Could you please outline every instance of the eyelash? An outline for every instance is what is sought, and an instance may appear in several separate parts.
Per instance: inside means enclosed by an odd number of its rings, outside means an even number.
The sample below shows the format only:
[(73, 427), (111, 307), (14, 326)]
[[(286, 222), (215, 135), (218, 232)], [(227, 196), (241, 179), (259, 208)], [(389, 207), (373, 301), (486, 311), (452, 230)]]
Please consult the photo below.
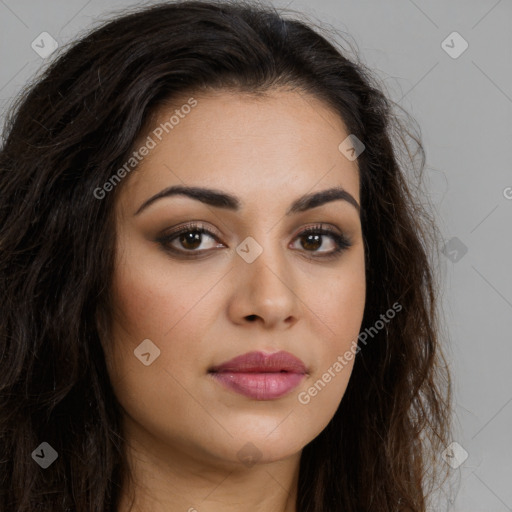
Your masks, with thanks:
[[(182, 256), (189, 258), (197, 258), (201, 254), (210, 250), (200, 251), (190, 250), (186, 251), (170, 246), (170, 243), (182, 235), (191, 232), (208, 235), (220, 243), (216, 235), (202, 225), (197, 223), (190, 223), (183, 226), (178, 230), (167, 235), (162, 236), (156, 240), (162, 247), (165, 251), (175, 255)], [(313, 234), (326, 235), (330, 236), (336, 244), (336, 248), (326, 254), (319, 256), (311, 256), (309, 258), (329, 260), (336, 258), (339, 254), (347, 249), (352, 245), (348, 239), (343, 235), (341, 235), (333, 230), (326, 228), (321, 224), (306, 228), (297, 235), (296, 239)]]

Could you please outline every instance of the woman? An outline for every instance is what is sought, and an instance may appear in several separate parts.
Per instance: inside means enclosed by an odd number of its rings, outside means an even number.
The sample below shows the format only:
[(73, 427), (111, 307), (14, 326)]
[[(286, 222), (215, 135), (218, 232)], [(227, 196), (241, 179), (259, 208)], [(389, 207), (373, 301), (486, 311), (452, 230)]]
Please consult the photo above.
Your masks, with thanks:
[(232, 3), (186, 2), (156, 5), (121, 17), (91, 32), (62, 54), (18, 103), (9, 119), (0, 156), (1, 326), (2, 373), (1, 386), (2, 510), (29, 511), (272, 511), (425, 511), (435, 484), (446, 469), (439, 456), (449, 442), (451, 402), (450, 378), (438, 340), (437, 289), (428, 250), (436, 248), (436, 228), (407, 185), (399, 144), (407, 149), (406, 132), (368, 71), (303, 22), (282, 17), (274, 8)]

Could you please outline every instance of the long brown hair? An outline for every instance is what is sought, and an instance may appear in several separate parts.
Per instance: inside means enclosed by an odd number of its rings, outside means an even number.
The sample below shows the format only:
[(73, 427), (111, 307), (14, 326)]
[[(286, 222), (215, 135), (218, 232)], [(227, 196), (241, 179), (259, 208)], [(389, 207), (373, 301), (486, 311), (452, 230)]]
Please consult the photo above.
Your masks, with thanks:
[[(342, 117), (349, 131), (366, 145), (359, 157), (361, 212), (366, 261), (367, 296), (362, 329), (373, 335), (357, 354), (349, 384), (337, 412), (326, 428), (302, 450), (297, 503), (297, 512), (426, 511), (428, 498), (445, 472), (439, 454), (449, 441), (451, 416), (451, 388), (449, 371), (439, 343), (438, 285), (434, 271), (439, 238), (433, 217), (410, 182), (426, 160), (419, 136), (402, 121), (399, 109), (384, 95), (375, 78), (361, 62), (305, 22), (281, 15), (275, 8), (243, 3), (187, 1), (161, 4), (131, 12), (96, 28), (61, 52), (40, 78), (18, 98), (7, 120), (0, 155), (0, 403), (0, 510), (22, 512), (69, 510), (84, 512), (116, 510), (122, 481), (128, 474), (120, 425), (120, 411), (107, 374), (97, 320), (99, 315), (109, 311), (115, 235), (114, 203), (126, 179), (100, 201), (94, 194), (126, 161), (144, 124), (163, 102), (190, 91), (222, 88), (259, 94), (278, 86), (287, 86), (319, 98)], [(30, 455), (44, 441), (56, 450), (58, 458), (44, 471)], [(396, 301), (403, 309), (382, 329), (369, 330)]]

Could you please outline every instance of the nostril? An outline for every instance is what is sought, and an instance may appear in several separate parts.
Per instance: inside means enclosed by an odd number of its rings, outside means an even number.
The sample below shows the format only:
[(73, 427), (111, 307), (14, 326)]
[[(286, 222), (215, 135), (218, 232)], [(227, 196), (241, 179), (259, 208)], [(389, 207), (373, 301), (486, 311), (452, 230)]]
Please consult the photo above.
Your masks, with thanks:
[(256, 320), (257, 316), (255, 315), (248, 315), (247, 318), (248, 320), (252, 322), (252, 321)]

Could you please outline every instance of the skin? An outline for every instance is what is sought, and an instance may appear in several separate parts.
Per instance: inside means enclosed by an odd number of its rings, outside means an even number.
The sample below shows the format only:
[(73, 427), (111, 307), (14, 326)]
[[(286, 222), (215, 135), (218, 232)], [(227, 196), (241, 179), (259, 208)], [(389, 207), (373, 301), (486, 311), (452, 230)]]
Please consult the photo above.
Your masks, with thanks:
[[(125, 482), (119, 512), (127, 512), (133, 498), (133, 511), (264, 512), (295, 512), (300, 457), (303, 447), (315, 438), (331, 420), (346, 390), (354, 362), (350, 361), (308, 404), (300, 404), (298, 394), (309, 389), (356, 340), (361, 326), (365, 301), (364, 249), (359, 212), (349, 202), (340, 199), (288, 217), (284, 214), (295, 198), (332, 187), (342, 187), (360, 203), (357, 161), (348, 161), (337, 148), (348, 134), (342, 120), (319, 99), (294, 91), (276, 90), (261, 98), (225, 90), (194, 95), (198, 103), (150, 153), (125, 180), (117, 198), (117, 257), (113, 286), (113, 305), (110, 340), (105, 345), (110, 378), (123, 411), (123, 429), (133, 481)], [(279, 399), (258, 401), (225, 388), (208, 375), (208, 368), (255, 349), (265, 352), (288, 351), (303, 360), (310, 372), (298, 387)], [(238, 196), (242, 206), (239, 211), (229, 211), (183, 196), (173, 196), (157, 200), (136, 216), (137, 209), (151, 196), (172, 185), (209, 187)], [(219, 239), (203, 234), (200, 243), (183, 245), (177, 237), (169, 244), (181, 251), (202, 251), (202, 258), (180, 257), (166, 252), (156, 240), (165, 232), (197, 220)], [(299, 233), (318, 223), (346, 235), (352, 245), (330, 260), (321, 258), (337, 246), (328, 234), (313, 243)], [(144, 339), (149, 339), (160, 349), (160, 356), (146, 367), (133, 353)], [(264, 250), (251, 264), (244, 260), (235, 250), (250, 235)], [(260, 458), (253, 466), (242, 462), (236, 454), (248, 442), (253, 444)], [(168, 119), (187, 100), (159, 110), (152, 127)]]

